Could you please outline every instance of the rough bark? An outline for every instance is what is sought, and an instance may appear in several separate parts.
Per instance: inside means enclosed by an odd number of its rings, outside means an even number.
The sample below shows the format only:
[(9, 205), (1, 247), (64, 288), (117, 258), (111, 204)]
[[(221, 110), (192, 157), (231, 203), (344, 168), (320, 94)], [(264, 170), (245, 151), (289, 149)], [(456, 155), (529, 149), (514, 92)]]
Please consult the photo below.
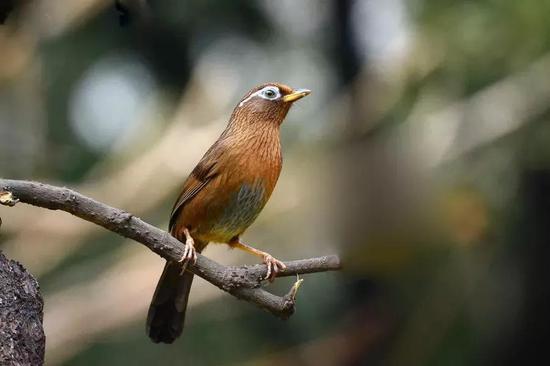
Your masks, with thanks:
[(17, 365), (42, 365), (44, 361), (45, 337), (42, 325), (43, 315), (43, 302), (37, 281), (28, 273), (22, 265), (12, 260), (8, 260), (0, 251), (0, 365), (6, 366)]

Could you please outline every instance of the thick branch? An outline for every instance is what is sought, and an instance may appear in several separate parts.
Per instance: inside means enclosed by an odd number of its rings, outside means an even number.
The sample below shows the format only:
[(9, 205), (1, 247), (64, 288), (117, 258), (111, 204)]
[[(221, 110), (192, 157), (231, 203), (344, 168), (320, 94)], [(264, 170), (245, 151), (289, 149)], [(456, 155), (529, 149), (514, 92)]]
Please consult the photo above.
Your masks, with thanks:
[[(151, 250), (167, 260), (175, 261), (182, 257), (184, 245), (166, 232), (149, 224), (127, 212), (114, 208), (68, 189), (35, 182), (0, 179), (0, 204), (12, 206), (19, 202), (54, 210), (62, 210), (103, 227), (120, 235), (134, 240), (146, 246)], [(263, 265), (258, 265), (231, 267), (224, 266), (204, 256), (199, 254), (196, 264), (187, 266), (190, 271), (238, 298), (251, 302), (281, 318), (288, 318), (294, 312), (294, 299), (296, 294), (297, 286), (282, 298), (266, 291), (261, 288), (261, 279), (267, 275), (267, 267)], [(287, 269), (278, 276), (285, 276), (336, 270), (341, 267), (339, 258), (333, 255), (323, 257), (285, 262)]]

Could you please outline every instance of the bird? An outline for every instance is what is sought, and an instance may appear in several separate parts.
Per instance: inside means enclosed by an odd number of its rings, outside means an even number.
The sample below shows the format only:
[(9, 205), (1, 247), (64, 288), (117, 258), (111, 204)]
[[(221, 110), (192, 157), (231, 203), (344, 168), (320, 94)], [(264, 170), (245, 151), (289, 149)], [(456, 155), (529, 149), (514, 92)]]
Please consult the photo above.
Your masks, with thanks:
[(271, 196), (282, 168), (282, 158), (280, 138), (280, 127), (293, 103), (312, 93), (307, 89), (294, 89), (284, 84), (272, 82), (256, 86), (243, 96), (233, 111), (226, 128), (215, 142), (207, 151), (185, 181), (171, 212), (169, 223), (169, 233), (185, 245), (184, 253), (180, 261), (167, 261), (154, 293), (147, 316), (146, 332), (154, 343), (173, 343), (181, 334), (183, 330), (187, 303), (194, 275), (186, 270), (187, 264), (196, 261), (197, 253), (201, 253), (209, 243), (221, 243), (260, 257), (267, 266), (266, 279), (273, 281), (277, 274), (286, 268), (284, 263), (265, 252), (244, 243), (241, 238), (246, 229), (254, 222)]

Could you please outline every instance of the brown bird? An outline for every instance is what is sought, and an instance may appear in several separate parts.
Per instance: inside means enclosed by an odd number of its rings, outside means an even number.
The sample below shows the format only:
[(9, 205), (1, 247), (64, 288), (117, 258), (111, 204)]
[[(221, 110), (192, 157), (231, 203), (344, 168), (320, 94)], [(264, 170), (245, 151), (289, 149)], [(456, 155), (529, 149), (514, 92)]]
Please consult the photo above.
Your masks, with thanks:
[(186, 306), (194, 274), (185, 270), (187, 262), (196, 260), (196, 252), (201, 252), (210, 242), (223, 243), (261, 257), (268, 269), (267, 278), (272, 281), (277, 273), (285, 268), (284, 264), (267, 253), (242, 243), (240, 237), (253, 222), (266, 204), (274, 188), (282, 167), (282, 158), (279, 133), (280, 127), (292, 104), (310, 93), (307, 89), (293, 89), (280, 83), (267, 83), (254, 88), (245, 95), (234, 109), (226, 129), (205, 154), (183, 184), (183, 189), (172, 210), (169, 226), (170, 234), (185, 244), (185, 254), (180, 262), (167, 262), (156, 289), (149, 309), (147, 321), (147, 333), (154, 342), (172, 343), (183, 331)]

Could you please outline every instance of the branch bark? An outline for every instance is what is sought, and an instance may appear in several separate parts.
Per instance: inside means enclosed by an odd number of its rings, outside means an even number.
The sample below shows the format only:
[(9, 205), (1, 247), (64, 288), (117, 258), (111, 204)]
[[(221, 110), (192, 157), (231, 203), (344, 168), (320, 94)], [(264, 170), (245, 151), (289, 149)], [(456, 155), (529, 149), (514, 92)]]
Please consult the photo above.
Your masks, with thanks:
[[(183, 256), (184, 245), (168, 233), (147, 223), (127, 212), (104, 204), (65, 187), (58, 187), (36, 182), (17, 180), (0, 179), (0, 205), (13, 206), (19, 202), (53, 210), (61, 210), (103, 227), (122, 236), (132, 239), (144, 245), (160, 256), (168, 260), (177, 261)], [(285, 319), (293, 314), (295, 306), (295, 297), (298, 286), (293, 286), (287, 295), (281, 297), (270, 293), (261, 288), (262, 280), (267, 274), (267, 267), (263, 265), (237, 266), (224, 266), (198, 253), (197, 263), (188, 265), (188, 270), (234, 296), (252, 303), (270, 312), (275, 316)], [(279, 273), (279, 277), (341, 269), (339, 256), (332, 255), (321, 257), (285, 262), (287, 269)]]

